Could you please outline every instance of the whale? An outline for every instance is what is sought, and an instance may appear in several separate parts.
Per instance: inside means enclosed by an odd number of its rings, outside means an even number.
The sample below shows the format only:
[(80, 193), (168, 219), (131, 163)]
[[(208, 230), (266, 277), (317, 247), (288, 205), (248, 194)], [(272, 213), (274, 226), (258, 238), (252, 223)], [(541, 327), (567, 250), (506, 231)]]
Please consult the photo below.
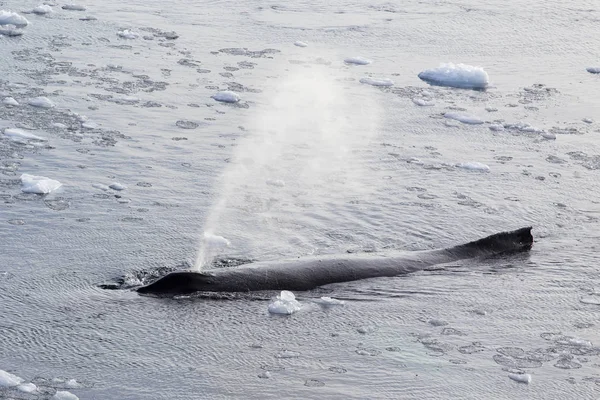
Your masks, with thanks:
[(273, 290), (307, 291), (329, 284), (381, 277), (392, 277), (420, 271), (434, 266), (472, 258), (497, 257), (530, 250), (533, 244), (532, 227), (526, 227), (517, 230), (497, 233), (477, 240), (447, 248), (419, 251), (394, 252), (385, 254), (366, 253), (312, 257), (301, 257), (289, 260), (254, 262), (235, 267), (211, 269), (199, 272), (193, 271), (178, 271), (170, 273), (147, 285), (138, 288), (137, 293), (161, 296), (183, 295), (198, 292), (247, 292)]

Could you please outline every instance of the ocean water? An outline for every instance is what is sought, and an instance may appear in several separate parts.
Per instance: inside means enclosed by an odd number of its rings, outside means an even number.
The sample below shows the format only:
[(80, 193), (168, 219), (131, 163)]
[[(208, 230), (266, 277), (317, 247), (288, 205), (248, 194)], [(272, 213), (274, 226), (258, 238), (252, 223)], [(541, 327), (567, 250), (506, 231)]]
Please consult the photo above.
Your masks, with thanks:
[[(53, 3), (51, 14), (25, 14), (41, 4), (33, 0), (2, 0), (0, 9), (19, 13), (29, 21), (21, 36), (0, 35), (0, 97), (17, 101), (0, 104), (0, 304), (0, 368), (38, 386), (35, 393), (0, 386), (0, 399), (47, 399), (66, 389), (82, 399), (241, 399), (253, 398), (344, 399), (592, 399), (600, 397), (600, 274), (597, 251), (600, 210), (600, 76), (585, 70), (600, 65), (597, 2), (585, 1), (452, 2), (301, 1), (296, 3), (81, 0), (85, 12), (61, 8), (68, 3)], [(195, 267), (204, 233), (225, 237), (231, 244), (219, 255), (223, 259), (269, 260), (327, 253), (427, 249), (448, 246), (522, 226), (533, 226), (535, 241), (532, 252), (504, 259), (467, 261), (407, 276), (351, 282), (294, 295), (302, 307), (291, 315), (271, 315), (267, 308), (277, 293), (237, 296), (223, 300), (188, 298), (162, 299), (140, 296), (131, 289), (105, 290), (100, 285), (172, 269)], [(428, 85), (416, 75), (445, 63), (481, 66), (490, 77), (485, 91)], [(21, 173), (45, 177), (63, 184), (46, 195), (22, 192)], [(241, 97), (237, 103), (218, 102), (214, 95), (229, 90)], [(530, 384), (508, 378), (513, 373), (531, 374)], [(318, 301), (322, 296), (342, 300), (343, 304)], [(6, 133), (18, 129), (41, 139)], [(358, 57), (371, 63), (344, 63)]]

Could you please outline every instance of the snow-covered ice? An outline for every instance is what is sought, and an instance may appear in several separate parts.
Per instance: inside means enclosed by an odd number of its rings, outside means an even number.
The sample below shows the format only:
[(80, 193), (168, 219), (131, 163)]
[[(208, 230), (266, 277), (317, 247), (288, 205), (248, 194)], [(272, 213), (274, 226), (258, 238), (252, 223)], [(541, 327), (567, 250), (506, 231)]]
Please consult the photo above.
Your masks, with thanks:
[(466, 114), (453, 112), (449, 112), (444, 114), (444, 117), (450, 119), (455, 120), (461, 122), (465, 124), (470, 124), (474, 125), (478, 124), (482, 124), (485, 122), (479, 118), (478, 117)]
[(236, 93), (232, 91), (221, 91), (212, 96), (213, 99), (217, 101), (231, 103), (235, 103), (239, 101), (240, 101), (240, 96)]
[(430, 84), (434, 85), (461, 88), (474, 89), (485, 89), (489, 83), (489, 78), (487, 72), (481, 67), (473, 66), (464, 64), (442, 63), (439, 67), (425, 70), (417, 75), (420, 79)]
[(292, 292), (284, 290), (277, 296), (275, 300), (268, 305), (268, 309), (269, 313), (275, 314), (279, 314), (290, 315), (300, 310), (302, 305), (295, 299), (295, 296)]
[(386, 78), (381, 78), (377, 79), (377, 78), (366, 77), (360, 79), (360, 83), (367, 84), (374, 86), (387, 87), (391, 86), (395, 83), (391, 80)]
[(40, 96), (29, 100), (28, 104), (35, 107), (44, 108), (53, 108), (55, 105), (51, 100), (46, 97)]
[(22, 192), (26, 193), (47, 194), (61, 187), (62, 185), (59, 181), (55, 180), (45, 177), (41, 176), (37, 176), (26, 174), (22, 174), (20, 178), (22, 183)]
[(483, 172), (489, 172), (491, 168), (487, 165), (479, 162), (465, 162), (467, 163), (462, 163), (456, 164), (456, 167), (472, 171)]
[(372, 63), (372, 60), (359, 56), (355, 56), (353, 57), (349, 57), (345, 59), (344, 58), (344, 63), (348, 64), (359, 65), (367, 65)]
[(26, 18), (14, 12), (2, 10), (0, 10), (0, 25), (13, 25), (19, 27), (28, 26), (29, 22)]

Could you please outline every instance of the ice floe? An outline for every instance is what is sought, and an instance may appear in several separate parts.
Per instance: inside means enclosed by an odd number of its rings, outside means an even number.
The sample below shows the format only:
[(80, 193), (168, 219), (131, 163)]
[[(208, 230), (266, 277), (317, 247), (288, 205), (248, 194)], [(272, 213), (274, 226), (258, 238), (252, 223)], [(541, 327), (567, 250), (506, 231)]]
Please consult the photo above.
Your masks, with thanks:
[(489, 172), (491, 168), (487, 165), (479, 162), (467, 162), (465, 163), (460, 163), (456, 164), (456, 167), (459, 168), (468, 170), (472, 171), (483, 172)]
[(55, 107), (55, 104), (50, 100), (46, 97), (40, 96), (29, 100), (28, 104), (35, 107), (42, 108), (51, 108)]
[(295, 298), (295, 296), (292, 292), (284, 290), (277, 296), (275, 300), (268, 305), (268, 309), (269, 313), (276, 314), (290, 315), (300, 310), (302, 306)]
[(29, 22), (26, 18), (14, 12), (2, 10), (0, 10), (0, 25), (13, 25), (19, 27), (28, 26)]
[(79, 400), (79, 398), (75, 395), (67, 391), (57, 391), (55, 395), (50, 399), (53, 400)]
[(437, 68), (429, 69), (425, 70), (417, 75), (420, 79), (430, 84), (434, 85), (461, 88), (474, 89), (485, 89), (489, 83), (489, 78), (487, 72), (481, 67), (474, 66), (463, 64), (443, 63)]
[(594, 74), (600, 74), (600, 67), (589, 67), (585, 70), (587, 70), (587, 72)]
[(0, 387), (11, 387), (16, 386), (22, 383), (23, 379), (6, 371), (2, 370), (0, 370)]
[(20, 104), (12, 97), (5, 97), (2, 102), (4, 105), (11, 106), (17, 106)]
[(360, 79), (360, 83), (367, 84), (374, 86), (385, 87), (393, 86), (394, 82), (391, 80), (386, 78), (382, 78), (378, 79), (376, 78), (366, 77)]
[(232, 91), (221, 91), (212, 96), (213, 99), (217, 101), (231, 103), (235, 103), (240, 101), (240, 96), (236, 93)]
[(62, 9), (66, 10), (75, 11), (85, 11), (86, 9), (86, 7), (81, 5), (75, 4), (68, 4), (62, 6)]
[(139, 34), (135, 32), (125, 29), (126, 30), (119, 31), (117, 32), (117, 36), (121, 37), (119, 38), (130, 39), (135, 39), (139, 37)]
[(348, 64), (359, 65), (367, 65), (372, 63), (372, 60), (360, 56), (356, 56), (354, 57), (349, 57), (345, 59), (344, 58), (344, 63)]
[(471, 115), (453, 112), (449, 112), (444, 114), (444, 117), (450, 119), (455, 120), (461, 122), (465, 124), (471, 124), (475, 125), (478, 124), (482, 124), (485, 122), (484, 121), (477, 117)]
[(6, 128), (4, 131), (4, 135), (8, 137), (12, 140), (20, 142), (26, 142), (29, 140), (46, 141), (47, 139), (21, 129), (15, 128)]
[(20, 178), (22, 183), (22, 192), (26, 193), (47, 194), (61, 187), (62, 185), (59, 181), (55, 180), (45, 177), (41, 176), (37, 176), (26, 174), (22, 174)]
[(512, 373), (508, 375), (509, 378), (515, 381), (520, 383), (524, 383), (528, 384), (531, 382), (532, 378), (530, 374), (518, 374)]
[(51, 6), (47, 4), (43, 4), (36, 7), (32, 10), (32, 13), (40, 15), (43, 15), (51, 13), (53, 11)]
[(37, 391), (37, 387), (35, 384), (31, 383), (25, 383), (18, 385), (17, 388), (20, 391), (26, 393), (33, 393)]
[(308, 44), (304, 42), (300, 41), (296, 41), (295, 43), (294, 41), (294, 45), (298, 47), (303, 47), (303, 48), (308, 46)]

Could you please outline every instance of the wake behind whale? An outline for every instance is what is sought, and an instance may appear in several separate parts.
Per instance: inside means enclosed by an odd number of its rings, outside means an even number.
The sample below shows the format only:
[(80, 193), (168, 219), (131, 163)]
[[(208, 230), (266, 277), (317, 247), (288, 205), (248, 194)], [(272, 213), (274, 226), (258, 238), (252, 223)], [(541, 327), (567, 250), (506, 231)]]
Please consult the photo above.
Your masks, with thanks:
[(529, 250), (534, 242), (530, 226), (513, 231), (502, 232), (471, 242), (447, 248), (425, 251), (405, 252), (383, 255), (347, 255), (320, 257), (310, 257), (281, 261), (256, 262), (236, 267), (207, 270), (201, 273), (188, 271), (176, 272), (171, 273), (146, 286), (141, 287), (136, 291), (143, 294), (168, 295), (188, 294), (200, 291), (211, 292), (246, 292), (268, 290), (282, 290), (305, 291), (329, 284), (379, 277), (390, 277), (407, 274), (425, 269), (431, 266), (470, 258), (494, 256)]

